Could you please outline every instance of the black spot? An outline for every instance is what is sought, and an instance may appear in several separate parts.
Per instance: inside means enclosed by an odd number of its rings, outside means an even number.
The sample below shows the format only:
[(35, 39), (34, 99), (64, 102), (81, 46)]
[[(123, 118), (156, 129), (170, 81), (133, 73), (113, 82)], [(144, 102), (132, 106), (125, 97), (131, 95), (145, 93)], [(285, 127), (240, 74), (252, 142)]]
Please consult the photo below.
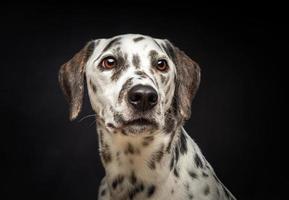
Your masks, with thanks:
[(197, 167), (200, 168), (198, 167), (203, 168), (203, 164), (198, 154), (195, 154), (194, 160)]
[[(168, 134), (172, 132), (174, 130), (175, 124), (175, 120), (173, 114), (172, 116), (171, 110), (170, 110), (166, 112), (165, 115), (165, 121), (164, 132)], [(173, 139), (172, 137), (171, 139)]]
[(153, 153), (149, 162), (149, 165), (148, 165), (151, 169), (155, 169), (156, 166), (155, 165), (156, 162), (160, 162), (160, 161), (164, 155), (164, 145), (162, 145), (159, 150)]
[(175, 166), (173, 173), (174, 171), (174, 175), (177, 177), (179, 177), (179, 173), (176, 168)]
[(144, 39), (146, 39), (142, 36), (138, 37), (137, 37), (133, 39), (134, 42), (138, 42)]
[(112, 184), (112, 188), (115, 189), (116, 189), (117, 186), (123, 182), (124, 178), (124, 176), (120, 175), (118, 176), (113, 180)]
[(185, 154), (187, 151), (187, 143), (185, 133), (184, 135), (183, 130), (180, 135), (180, 150), (181, 154)]
[(155, 66), (153, 67), (157, 66), (158, 59), (158, 55), (157, 51), (153, 50), (152, 49), (149, 53), (149, 56), (151, 60), (151, 66)]
[(164, 155), (164, 145), (162, 145), (159, 150), (155, 153), (155, 159), (157, 162), (161, 162), (160, 161)]
[(104, 163), (106, 163), (106, 164), (110, 162), (111, 162), (112, 158), (111, 157), (109, 146), (107, 144), (103, 144), (101, 149), (100, 152), (101, 155), (103, 159)]
[(165, 92), (165, 96), (168, 96), (168, 92), (169, 93), (171, 88), (170, 85), (168, 85), (166, 91)]
[(93, 92), (96, 93), (96, 87), (92, 81), (90, 79), (89, 82)]
[(197, 179), (198, 177), (198, 176), (195, 172), (191, 171), (187, 173), (189, 173), (189, 174), (192, 178), (193, 179)]
[(133, 154), (134, 154), (135, 150), (134, 152), (134, 148), (131, 143), (128, 143), (127, 150), (128, 153)]
[(147, 196), (148, 198), (152, 196), (154, 193), (156, 189), (157, 188), (153, 185), (151, 185), (150, 187), (149, 185), (147, 192)]
[(210, 192), (210, 190), (209, 185), (205, 185), (207, 186), (204, 188), (204, 195), (208, 195)]
[(163, 83), (164, 84), (167, 79), (163, 74), (160, 74), (162, 84)]
[(143, 71), (136, 71), (135, 74), (143, 78), (147, 78), (149, 76)]
[(202, 172), (202, 176), (204, 177), (208, 177), (210, 175), (206, 174), (208, 173)]
[(149, 137), (145, 137), (142, 143), (143, 146), (148, 146), (154, 139), (154, 137), (152, 136), (147, 136)]
[(171, 194), (174, 194), (174, 189), (172, 189), (171, 192)]
[(192, 200), (194, 198), (193, 194), (188, 194), (188, 196), (189, 200)]
[(175, 52), (171, 44), (167, 41), (166, 40), (164, 45), (163, 43), (162, 46), (166, 53), (171, 59), (175, 64), (176, 62), (176, 57)]
[(172, 170), (174, 166), (174, 157), (173, 154), (171, 159), (170, 166), (170, 170)]
[(135, 196), (136, 194), (143, 191), (144, 189), (144, 187), (142, 183), (141, 183), (137, 185), (130, 191), (129, 192), (129, 199), (132, 200)]
[(134, 78), (129, 78), (123, 85), (119, 93), (118, 100), (119, 103), (121, 103), (123, 99), (125, 93), (132, 85), (132, 79)]
[(136, 55), (133, 55), (132, 59), (132, 63), (135, 67), (137, 69), (141, 68), (140, 67), (140, 60), (139, 56), (135, 54)]
[(176, 145), (175, 148), (175, 158), (176, 162), (178, 162), (179, 156), (179, 149)]
[(121, 129), (121, 133), (124, 135), (128, 135), (127, 134), (124, 129)]
[(162, 49), (158, 42), (155, 40), (153, 40), (156, 45), (161, 49)]
[(101, 196), (104, 196), (106, 194), (106, 190), (104, 188), (101, 192)]
[(116, 155), (117, 160), (120, 160), (120, 152), (118, 151), (117, 150)]
[(102, 53), (106, 51), (111, 47), (114, 45), (119, 44), (119, 40), (122, 38), (118, 37), (114, 39), (109, 42), (103, 50)]
[(118, 80), (120, 76), (129, 66), (127, 63), (127, 55), (125, 54), (123, 55), (120, 51), (116, 53), (117, 55), (116, 54), (117, 62), (117, 66), (113, 69), (113, 73), (111, 77), (111, 80), (114, 81)]
[(133, 170), (130, 177), (130, 181), (132, 185), (133, 184), (134, 185), (137, 181), (137, 179)]
[(170, 152), (171, 150), (172, 142), (176, 133), (176, 131), (173, 131), (170, 136), (170, 140), (168, 145), (166, 149), (167, 152)]

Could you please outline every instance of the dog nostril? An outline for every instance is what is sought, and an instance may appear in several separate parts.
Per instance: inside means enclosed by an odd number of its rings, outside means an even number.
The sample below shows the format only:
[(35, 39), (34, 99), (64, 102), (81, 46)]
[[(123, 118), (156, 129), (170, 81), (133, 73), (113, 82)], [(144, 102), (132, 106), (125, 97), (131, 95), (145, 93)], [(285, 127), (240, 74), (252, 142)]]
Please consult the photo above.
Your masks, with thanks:
[(156, 103), (158, 98), (158, 96), (154, 93), (153, 93), (149, 95), (148, 101), (151, 103)]
[(142, 96), (141, 98), (142, 95), (138, 93), (134, 93), (129, 96), (129, 100), (133, 102), (137, 102), (141, 100)]

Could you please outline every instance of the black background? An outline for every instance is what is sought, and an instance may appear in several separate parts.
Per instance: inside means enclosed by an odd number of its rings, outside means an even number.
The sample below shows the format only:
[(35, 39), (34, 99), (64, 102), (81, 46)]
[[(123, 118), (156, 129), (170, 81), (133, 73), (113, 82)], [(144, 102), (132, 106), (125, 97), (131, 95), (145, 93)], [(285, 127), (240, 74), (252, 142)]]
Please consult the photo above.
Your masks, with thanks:
[[(279, 144), (277, 140), (279, 131), (279, 117), (282, 74), (280, 70), (282, 66), (279, 62), (282, 52), (280, 47), (283, 42), (281, 28), (285, 26), (282, 20), (282, 12), (270, 6), (253, 8), (248, 5), (232, 7), (205, 7), (199, 8), (191, 5), (166, 2), (161, 5), (143, 2), (138, 4), (105, 4), (35, 5), (1, 6), (1, 13), (1, 164), (1, 174), (5, 199), (17, 199), (21, 198), (38, 199), (96, 199), (96, 189), (104, 173), (97, 151), (97, 139), (92, 117), (81, 121), (68, 122), (68, 106), (58, 86), (57, 75), (60, 65), (67, 61), (91, 39), (105, 38), (124, 33), (140, 33), (159, 38), (167, 38), (198, 62), (202, 69), (202, 79), (199, 91), (192, 105), (192, 117), (186, 124), (186, 129), (199, 145), (207, 159), (211, 163), (219, 177), (238, 199), (279, 199), (282, 195), (272, 189), (277, 185), (282, 185), (278, 180), (281, 175), (278, 169), (282, 168)], [(86, 93), (84, 107), (80, 118), (92, 113)]]

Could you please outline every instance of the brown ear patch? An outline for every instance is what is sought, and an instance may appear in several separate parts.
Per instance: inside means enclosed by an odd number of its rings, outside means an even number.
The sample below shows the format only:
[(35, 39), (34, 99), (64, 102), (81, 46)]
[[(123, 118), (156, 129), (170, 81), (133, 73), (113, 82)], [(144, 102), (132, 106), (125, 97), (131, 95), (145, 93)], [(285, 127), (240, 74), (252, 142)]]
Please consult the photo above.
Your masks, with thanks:
[(192, 100), (194, 97), (196, 93), (200, 83), (200, 77), (201, 71), (199, 65), (185, 54), (184, 52), (175, 47), (175, 50), (177, 74), (178, 88), (177, 87), (178, 102), (180, 105), (180, 112), (181, 116), (183, 116), (185, 120), (189, 119), (191, 111), (190, 109)]
[(177, 121), (181, 121), (189, 119), (191, 111), (190, 109), (192, 100), (196, 93), (199, 86), (200, 80), (200, 68), (198, 64), (190, 58), (182, 51), (173, 45), (166, 39), (162, 45), (162, 48), (170, 58), (176, 66), (175, 88), (175, 92), (174, 97), (172, 103), (172, 108), (179, 120)]
[(71, 120), (75, 119), (78, 115), (81, 109), (82, 105), (84, 86), (84, 67), (87, 61), (93, 52), (95, 45), (94, 41), (91, 41), (80, 51), (73, 56), (74, 57), (60, 67), (58, 78), (59, 78), (59, 80), (60, 86), (65, 96), (67, 101), (69, 102), (70, 108), (69, 118)]

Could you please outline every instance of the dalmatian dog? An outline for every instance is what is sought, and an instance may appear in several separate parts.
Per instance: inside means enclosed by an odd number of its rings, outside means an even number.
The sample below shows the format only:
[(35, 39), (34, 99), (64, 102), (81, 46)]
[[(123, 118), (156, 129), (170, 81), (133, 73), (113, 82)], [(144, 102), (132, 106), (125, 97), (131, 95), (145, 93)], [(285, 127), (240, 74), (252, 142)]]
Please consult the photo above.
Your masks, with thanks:
[(155, 39), (148, 36), (136, 34), (126, 34), (107, 39), (99, 39), (91, 41), (70, 60), (61, 67), (59, 73), (59, 81), (63, 92), (70, 105), (70, 120), (74, 120), (81, 111), (85, 80), (87, 87), (91, 105), (95, 113), (101, 161), (105, 169), (105, 177), (101, 180), (98, 196), (98, 200), (223, 200), (236, 199), (221, 182), (217, 177), (213, 169), (202, 154), (198, 146), (183, 128), (184, 122), (189, 119), (191, 111), (191, 102), (198, 88), (200, 81), (200, 67), (183, 52), (166, 39)]

